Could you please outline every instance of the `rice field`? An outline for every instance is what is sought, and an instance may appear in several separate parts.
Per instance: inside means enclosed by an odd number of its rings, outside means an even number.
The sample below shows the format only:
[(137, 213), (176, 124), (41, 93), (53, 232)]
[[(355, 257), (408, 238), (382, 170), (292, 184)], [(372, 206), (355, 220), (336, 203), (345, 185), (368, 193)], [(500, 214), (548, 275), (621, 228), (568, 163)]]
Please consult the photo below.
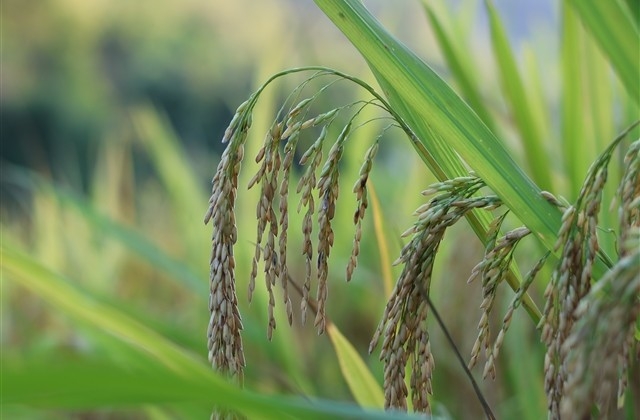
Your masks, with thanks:
[[(51, 419), (74, 418), (413, 418), (429, 414), (436, 418), (638, 418), (639, 406), (640, 273), (639, 100), (638, 13), (634, 2), (591, 3), (553, 2), (518, 28), (504, 2), (401, 2), (402, 7), (353, 0), (302, 2), (282, 1), (215, 3), (193, 0), (160, 6), (146, 1), (130, 4), (51, 2), (27, 16), (15, 4), (5, 7), (7, 92), (3, 97), (2, 214), (2, 389), (1, 414), (7, 418)], [(23, 27), (31, 27), (23, 49), (14, 39)]]

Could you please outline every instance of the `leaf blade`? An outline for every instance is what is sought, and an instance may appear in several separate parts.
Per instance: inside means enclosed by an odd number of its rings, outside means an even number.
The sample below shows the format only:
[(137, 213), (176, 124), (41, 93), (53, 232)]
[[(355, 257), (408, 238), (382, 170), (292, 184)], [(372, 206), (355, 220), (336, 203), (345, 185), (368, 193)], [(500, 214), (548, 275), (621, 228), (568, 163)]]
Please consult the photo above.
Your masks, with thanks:
[(362, 359), (349, 341), (345, 338), (337, 327), (333, 323), (329, 322), (327, 326), (327, 333), (330, 339), (339, 362), (340, 368), (344, 378), (348, 385), (351, 392), (358, 404), (362, 407), (384, 409), (384, 393)]
[(317, 4), (341, 30), (367, 60), (371, 68), (397, 90), (399, 96), (417, 116), (427, 122), (443, 141), (431, 141), (424, 145), (433, 153), (452, 147), (504, 201), (512, 210), (538, 237), (549, 249), (553, 249), (557, 232), (560, 226), (560, 212), (541, 197), (539, 188), (527, 177), (514, 161), (502, 144), (469, 107), (433, 70), (387, 32), (360, 2), (353, 0), (332, 1), (316, 0)]
[(147, 356), (150, 366), (140, 371), (110, 363), (96, 365), (85, 361), (62, 363), (55, 361), (29, 360), (18, 364), (3, 357), (3, 373), (0, 377), (3, 385), (3, 404), (51, 408), (84, 408), (174, 402), (210, 403), (236, 410), (253, 417), (279, 419), (286, 413), (302, 418), (320, 419), (335, 415), (344, 418), (408, 418), (376, 411), (365, 411), (351, 405), (262, 395), (235, 387), (222, 380), (204, 361), (127, 315), (86, 295), (62, 276), (48, 269), (29, 256), (4, 243), (0, 247), (0, 268), (14, 281), (30, 290), (77, 321), (89, 323), (93, 328), (104, 330), (116, 340), (123, 341)]
[(607, 1), (579, 0), (568, 0), (568, 2), (576, 12), (583, 24), (599, 45), (602, 51), (609, 59), (616, 73), (625, 87), (629, 95), (636, 103), (640, 103), (640, 64), (639, 31), (637, 26), (625, 5), (617, 0)]
[(541, 131), (533, 117), (532, 107), (520, 75), (516, 61), (509, 43), (506, 31), (496, 9), (490, 0), (485, 0), (485, 7), (488, 11), (492, 45), (500, 73), (500, 81), (503, 87), (504, 94), (507, 99), (522, 138), (527, 163), (534, 179), (539, 186), (546, 190), (553, 190), (553, 184), (547, 167), (538, 163), (547, 161), (541, 142)]

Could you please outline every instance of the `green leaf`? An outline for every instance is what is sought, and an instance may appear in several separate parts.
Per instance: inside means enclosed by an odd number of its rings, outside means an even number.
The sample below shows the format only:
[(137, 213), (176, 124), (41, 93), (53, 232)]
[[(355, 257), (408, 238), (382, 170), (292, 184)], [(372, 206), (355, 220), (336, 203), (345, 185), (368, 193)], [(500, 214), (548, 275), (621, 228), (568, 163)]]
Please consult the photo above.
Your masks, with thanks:
[(640, 103), (640, 47), (639, 42), (640, 36), (637, 24), (626, 5), (619, 0), (602, 1), (596, 0), (566, 0), (576, 12), (585, 27), (595, 39), (604, 54), (609, 58), (614, 70), (624, 85), (629, 95), (636, 103)]
[[(411, 125), (417, 120), (429, 125), (437, 135), (429, 139), (420, 139), (431, 154), (442, 153), (451, 148), (466, 161), (504, 201), (508, 207), (552, 250), (560, 224), (560, 212), (540, 197), (539, 190), (517, 165), (502, 144), (478, 117), (438, 75), (412, 52), (390, 35), (359, 1), (353, 0), (331, 1), (315, 0), (319, 6), (348, 38), (366, 59), (376, 74), (395, 89), (399, 98), (415, 116), (406, 122)], [(447, 161), (437, 161), (451, 175), (454, 170)]]
[(151, 265), (162, 271), (172, 279), (178, 282), (197, 296), (203, 297), (207, 296), (207, 283), (206, 276), (199, 276), (188, 266), (183, 262), (165, 252), (139, 232), (102, 214), (80, 197), (71, 191), (61, 186), (52, 184), (35, 173), (16, 166), (5, 165), (6, 177), (4, 181), (8, 180), (35, 192), (45, 192), (53, 195), (64, 205), (72, 209), (82, 218), (97, 232), (101, 232), (119, 243), (128, 250), (136, 254)]
[[(561, 221), (560, 211), (542, 198), (540, 190), (524, 173), (514, 161), (502, 144), (470, 108), (436, 73), (413, 53), (387, 32), (359, 1), (353, 0), (332, 1), (316, 0), (317, 4), (360, 52), (365, 57), (388, 97), (389, 89), (384, 86), (393, 86), (397, 100), (389, 100), (395, 108), (402, 102), (406, 108), (398, 111), (407, 124), (417, 133), (416, 121), (428, 125), (436, 135), (418, 138), (424, 148), (434, 157), (452, 148), (475, 171), (512, 211), (541, 241), (556, 257), (558, 253), (554, 246)], [(447, 176), (455, 174), (455, 170), (447, 160), (438, 161)], [(606, 269), (602, 261), (597, 261), (595, 269), (596, 276), (600, 276)]]
[(22, 252), (3, 244), (0, 248), (0, 259), (3, 275), (25, 287), (78, 322), (89, 324), (94, 329), (101, 330), (145, 355), (149, 363), (144, 369), (120, 366), (110, 363), (99, 363), (82, 361), (64, 362), (57, 361), (19, 362), (3, 359), (2, 390), (3, 404), (50, 408), (85, 408), (107, 406), (128, 406), (139, 404), (193, 403), (211, 405), (215, 404), (240, 411), (250, 417), (279, 419), (288, 414), (301, 418), (324, 419), (328, 416), (342, 418), (408, 418), (400, 415), (389, 415), (379, 412), (365, 412), (353, 406), (331, 402), (313, 402), (296, 399), (261, 395), (248, 391), (243, 391), (229, 384), (216, 375), (204, 360), (181, 348), (156, 332), (116, 309), (91, 298), (62, 276), (53, 272)]
[(500, 79), (505, 97), (508, 101), (512, 113), (520, 132), (527, 162), (534, 179), (539, 186), (546, 190), (553, 190), (553, 185), (548, 167), (540, 163), (548, 161), (542, 146), (541, 131), (533, 117), (532, 107), (519, 73), (516, 61), (509, 44), (508, 38), (499, 16), (494, 6), (490, 0), (485, 0), (485, 5), (488, 12), (493, 49), (500, 72)]
[(4, 274), (9, 274), (14, 281), (30, 290), (74, 319), (89, 324), (93, 327), (106, 332), (129, 344), (145, 354), (150, 358), (159, 362), (178, 374), (204, 376), (211, 375), (202, 370), (202, 360), (187, 352), (149, 328), (114, 308), (98, 301), (83, 293), (68, 280), (59, 274), (53, 272), (29, 256), (3, 243), (0, 249), (1, 266)]
[[(387, 81), (376, 69), (372, 70), (389, 100), (393, 109), (412, 129), (420, 138), (410, 137), (413, 145), (424, 162), (439, 180), (443, 180), (468, 175), (466, 167), (452, 147), (433, 130), (429, 123), (403, 101), (401, 96), (392, 84)], [(486, 235), (491, 218), (488, 212), (481, 211), (474, 211), (467, 214), (467, 219), (478, 237), (484, 243)], [(540, 311), (527, 293), (523, 300), (523, 305), (534, 321), (538, 322), (541, 316)], [(510, 287), (514, 290), (518, 288), (521, 278), (513, 262), (507, 281)], [(432, 148), (425, 147), (425, 144), (437, 146)]]
[(371, 408), (384, 408), (384, 395), (382, 390), (370, 371), (355, 349), (334, 324), (330, 322), (327, 326), (327, 333), (331, 341), (337, 356), (342, 374), (349, 387), (352, 394), (360, 406)]
[(80, 360), (72, 361), (30, 361), (23, 363), (2, 359), (3, 413), (6, 406), (25, 406), (46, 409), (86, 409), (99, 407), (124, 408), (146, 404), (189, 406), (196, 406), (210, 411), (214, 405), (240, 411), (251, 418), (268, 419), (283, 419), (288, 415), (295, 418), (316, 419), (337, 418), (408, 419), (417, 417), (399, 413), (387, 413), (380, 411), (365, 411), (355, 406), (338, 402), (318, 400), (312, 401), (296, 398), (262, 395), (250, 391), (237, 389), (216, 379), (211, 371), (207, 377), (178, 375), (159, 366), (143, 369), (132, 369), (102, 362)]

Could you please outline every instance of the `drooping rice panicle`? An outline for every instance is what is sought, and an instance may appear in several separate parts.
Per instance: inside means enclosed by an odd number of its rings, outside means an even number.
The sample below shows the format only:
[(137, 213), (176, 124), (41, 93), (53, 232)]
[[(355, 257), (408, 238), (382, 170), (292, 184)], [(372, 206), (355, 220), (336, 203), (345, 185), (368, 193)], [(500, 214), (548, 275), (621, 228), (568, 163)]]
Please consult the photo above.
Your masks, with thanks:
[(204, 220), (205, 224), (211, 221), (214, 227), (212, 238), (212, 250), (210, 262), (210, 292), (209, 303), (210, 319), (207, 331), (208, 351), (208, 359), (214, 368), (242, 384), (245, 361), (240, 332), (243, 328), (238, 306), (235, 284), (235, 263), (233, 246), (237, 240), (237, 230), (235, 218), (235, 200), (237, 192), (239, 171), (244, 155), (244, 145), (251, 122), (251, 114), (253, 104), (250, 100), (240, 105), (222, 140), (229, 143), (222, 156), (213, 179), (212, 193)]
[(505, 336), (510, 326), (513, 314), (520, 305), (524, 296), (535, 278), (544, 265), (550, 254), (548, 251), (534, 266), (526, 275), (511, 302), (503, 319), (502, 326), (494, 343), (491, 355), (494, 363), (497, 358)]
[(305, 261), (305, 279), (302, 287), (303, 293), (301, 304), (301, 310), (302, 324), (306, 324), (306, 317), (308, 306), (311, 283), (313, 252), (313, 247), (311, 236), (313, 225), (313, 216), (315, 212), (315, 204), (313, 193), (316, 183), (316, 172), (322, 161), (322, 152), (323, 146), (328, 130), (328, 126), (324, 125), (319, 136), (312, 146), (305, 152), (300, 161), (300, 165), (307, 165), (306, 169), (299, 181), (297, 188), (297, 193), (301, 194), (298, 210), (300, 212), (302, 205), (307, 208), (303, 221), (302, 231), (304, 239), (302, 251)]
[(602, 413), (606, 413), (619, 402), (626, 379), (629, 355), (635, 341), (634, 335), (637, 321), (640, 316), (640, 249), (640, 228), (634, 226), (628, 231), (626, 240), (620, 245), (625, 254), (587, 294), (577, 307), (575, 313), (576, 322), (560, 350), (566, 355), (563, 367), (566, 376), (560, 408), (560, 418), (584, 418), (589, 416), (594, 402)]
[[(560, 261), (545, 292), (546, 304), (540, 325), (547, 350), (545, 358), (545, 389), (549, 399), (549, 416), (588, 415), (594, 400), (601, 409), (615, 399), (616, 381), (618, 401), (624, 392), (636, 321), (640, 313), (640, 254), (640, 184), (638, 180), (640, 142), (633, 143), (625, 160), (626, 169), (618, 191), (620, 198), (619, 260), (615, 265), (598, 249), (597, 224), (608, 164), (614, 149), (628, 130), (593, 164), (577, 200), (572, 206), (548, 192), (541, 193), (545, 200), (564, 211), (556, 249), (560, 249)], [(302, 229), (305, 271), (301, 308), (303, 324), (309, 305), (315, 313), (315, 325), (320, 335), (325, 329), (330, 255), (334, 242), (333, 220), (339, 193), (340, 160), (359, 111), (355, 111), (331, 146), (323, 165), (323, 151), (329, 128), (341, 110), (374, 102), (388, 111), (414, 144), (419, 140), (381, 96), (363, 81), (332, 70), (315, 68), (315, 73), (292, 91), (275, 118), (256, 157), (259, 168), (248, 187), (260, 184), (260, 198), (255, 211), (258, 221), (255, 250), (249, 282), (249, 300), (254, 290), (259, 264), (263, 262), (268, 304), (268, 339), (275, 328), (275, 289), (279, 278), (288, 320), (292, 324), (293, 311), (289, 294), (290, 276), (287, 253), (289, 230), (289, 189), (299, 140), (305, 130), (321, 127), (320, 135), (299, 160), (303, 171), (296, 190), (300, 197), (298, 212), (305, 206)], [(417, 221), (401, 236), (410, 238), (397, 261), (404, 266), (370, 344), (370, 353), (382, 337), (380, 358), (384, 361), (385, 408), (406, 409), (410, 390), (414, 411), (429, 413), (434, 360), (426, 321), (431, 304), (429, 294), (435, 258), (446, 230), (473, 209), (493, 210), (503, 204), (497, 196), (479, 193), (486, 183), (472, 174), (431, 185), (422, 194), (435, 196), (416, 210)], [(211, 315), (207, 333), (209, 359), (213, 367), (241, 384), (245, 362), (240, 333), (242, 329), (235, 287), (235, 263), (233, 247), (237, 239), (235, 208), (239, 172), (252, 113), (260, 92), (276, 78), (305, 69), (293, 69), (273, 76), (239, 107), (222, 139), (227, 144), (213, 179), (212, 193), (204, 222), (213, 221), (209, 309)], [(511, 266), (515, 247), (530, 232), (528, 228), (518, 228), (499, 236), (504, 214), (490, 228), (483, 261), (475, 267), (470, 279), (481, 278), (483, 291), (482, 316), (470, 363), (475, 364), (483, 347), (487, 358), (483, 376), (495, 376), (495, 363), (515, 311), (523, 301), (527, 308), (535, 307), (525, 293), (544, 263), (546, 256), (537, 263), (517, 289), (494, 342), (490, 341), (489, 320), (499, 283), (508, 276), (513, 288)], [(376, 98), (372, 101), (359, 101), (315, 116), (308, 116), (313, 100), (336, 81), (327, 84), (311, 97), (302, 98), (304, 87), (317, 77), (329, 75), (356, 82)], [(367, 151), (353, 190), (357, 201), (352, 251), (346, 269), (347, 281), (352, 278), (360, 251), (363, 221), (368, 205), (367, 184), (378, 148), (379, 136)], [(599, 257), (612, 268), (592, 287), (594, 261)], [(310, 295), (313, 257), (317, 264), (317, 305)], [(240, 418), (239, 414), (216, 408), (212, 418), (226, 419)], [(314, 214), (318, 224), (317, 251), (315, 257), (311, 238)], [(606, 358), (595, 373), (583, 368)], [(404, 374), (410, 363), (409, 389)], [(592, 331), (596, 334), (590, 341), (583, 338)]]
[[(273, 286), (279, 274), (278, 254), (275, 245), (275, 238), (278, 234), (278, 222), (274, 207), (274, 200), (278, 187), (278, 178), (281, 162), (279, 144), (282, 138), (282, 124), (274, 123), (266, 135), (264, 143), (255, 161), (261, 164), (257, 172), (249, 183), (249, 189), (259, 183), (261, 187), (260, 197), (256, 209), (256, 216), (258, 221), (256, 238), (255, 253), (252, 263), (252, 268), (249, 286), (249, 298), (254, 290), (260, 259), (264, 260), (265, 284), (269, 295), (268, 308), (268, 322), (267, 335), (270, 340), (276, 325), (274, 314), (275, 299), (273, 291)], [(267, 237), (263, 248), (263, 236), (267, 231)]]
[(356, 195), (357, 204), (357, 208), (354, 214), (354, 223), (357, 227), (354, 235), (352, 251), (346, 271), (346, 280), (350, 281), (357, 264), (357, 259), (360, 249), (360, 244), (362, 233), (362, 224), (368, 204), (367, 189), (367, 182), (373, 165), (373, 161), (377, 153), (379, 146), (379, 137), (366, 152), (364, 161), (360, 169), (359, 177), (353, 187), (353, 191)]
[(325, 315), (328, 292), (327, 280), (328, 276), (328, 261), (334, 241), (334, 233), (331, 224), (335, 214), (335, 207), (339, 192), (338, 165), (343, 153), (344, 143), (350, 132), (352, 122), (348, 122), (344, 127), (328, 154), (326, 161), (318, 179), (316, 187), (320, 198), (320, 208), (318, 212), (318, 226), (319, 224), (317, 265), (318, 271), (318, 284), (317, 295), (318, 309), (314, 324), (318, 330), (318, 334), (322, 334), (325, 329), (326, 319)]
[[(495, 367), (494, 363), (497, 356), (492, 352), (496, 346), (492, 346), (489, 321), (495, 298), (498, 285), (507, 277), (513, 257), (513, 253), (520, 240), (531, 233), (528, 228), (521, 227), (508, 232), (497, 240), (489, 240), (483, 260), (473, 269), (472, 278), (478, 276), (482, 278), (483, 300), (480, 306), (483, 312), (478, 327), (479, 333), (473, 348), (469, 368), (470, 369), (474, 366), (478, 359), (482, 347), (485, 351), (486, 362), (482, 377), (490, 376), (495, 379)], [(507, 213), (496, 219), (495, 228), (490, 230), (492, 236), (494, 231), (498, 231)]]
[[(630, 144), (624, 160), (624, 172), (618, 189), (620, 234), (618, 245), (620, 258), (613, 268), (591, 290), (580, 303), (576, 311), (577, 320), (561, 350), (567, 355), (565, 366), (567, 379), (561, 404), (561, 415), (572, 413), (587, 415), (594, 401), (600, 410), (607, 412), (615, 400), (619, 408), (622, 404), (627, 383), (630, 356), (637, 343), (634, 335), (637, 321), (640, 316), (640, 242), (640, 155), (640, 140)], [(584, 368), (591, 365), (591, 369)]]
[(300, 132), (298, 131), (291, 135), (285, 147), (282, 168), (283, 176), (279, 191), (280, 195), (280, 204), (279, 208), (280, 214), (280, 229), (279, 248), (280, 276), (283, 293), (283, 299), (289, 323), (291, 326), (293, 317), (293, 311), (290, 297), (288, 291), (288, 281), (289, 273), (287, 265), (287, 247), (288, 225), (288, 198), (290, 173)]
[(541, 321), (543, 342), (548, 346), (545, 358), (545, 390), (547, 395), (550, 418), (559, 418), (561, 414), (562, 401), (568, 394), (565, 386), (569, 380), (568, 373), (571, 369), (568, 365), (571, 346), (566, 344), (580, 313), (579, 307), (591, 289), (594, 262), (597, 257), (599, 249), (597, 234), (598, 213), (601, 205), (603, 189), (607, 178), (607, 168), (615, 148), (627, 132), (617, 138), (599, 157), (590, 168), (576, 203), (565, 210), (555, 249), (561, 249), (560, 261), (554, 272), (545, 292), (546, 303)]
[[(618, 211), (620, 224), (620, 244), (625, 243), (626, 236), (632, 226), (640, 226), (640, 140), (636, 140), (629, 147), (624, 159), (624, 173), (618, 189), (619, 202), (620, 202)], [(624, 255), (624, 249), (619, 250), (620, 255)]]
[(428, 306), (424, 296), (428, 296), (435, 256), (445, 232), (446, 228), (454, 224), (469, 211), (476, 208), (487, 208), (501, 205), (497, 196), (472, 197), (485, 184), (476, 177), (467, 177), (448, 181), (430, 186), (423, 194), (428, 195), (436, 192), (440, 193), (416, 211), (417, 220), (413, 227), (406, 232), (412, 236), (411, 241), (404, 246), (396, 263), (404, 263), (404, 268), (386, 305), (382, 319), (375, 332), (369, 347), (370, 353), (377, 346), (378, 340), (383, 339), (380, 357), (384, 362), (384, 375), (385, 407), (406, 410), (406, 398), (408, 394), (404, 379), (406, 365), (411, 357), (412, 368), (412, 377), (410, 381), (414, 410), (421, 412), (430, 412), (430, 407), (426, 392), (431, 393), (431, 375), (434, 365), (434, 360), (431, 354), (426, 322)]

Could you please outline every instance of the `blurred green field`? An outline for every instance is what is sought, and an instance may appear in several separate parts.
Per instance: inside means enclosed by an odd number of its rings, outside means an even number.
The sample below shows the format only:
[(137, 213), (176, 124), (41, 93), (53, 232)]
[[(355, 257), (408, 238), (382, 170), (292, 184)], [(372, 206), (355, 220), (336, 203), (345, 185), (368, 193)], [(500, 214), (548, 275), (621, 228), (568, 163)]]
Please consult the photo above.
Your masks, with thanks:
[[(294, 326), (288, 328), (283, 305), (276, 305), (278, 326), (270, 343), (266, 338), (268, 296), (260, 276), (251, 305), (246, 292), (255, 242), (257, 191), (244, 189), (257, 169), (253, 159), (279, 107), (302, 78), (293, 76), (267, 89), (261, 97), (247, 144), (238, 197), (237, 289), (244, 328), (246, 398), (207, 373), (206, 338), (211, 228), (202, 224), (210, 192), (210, 181), (223, 149), (219, 141), (237, 106), (277, 70), (319, 63), (360, 77), (376, 85), (363, 60), (313, 3), (280, 0), (221, 2), (125, 2), (50, 0), (41, 2), (8, 0), (2, 4), (2, 160), (1, 179), (2, 279), (1, 314), (3, 418), (40, 419), (160, 419), (209, 417), (212, 401), (234, 400), (234, 404), (254, 404), (253, 418), (275, 418), (281, 408), (293, 417), (306, 418), (318, 398), (317, 418), (353, 415), (362, 401), (348, 382), (350, 375), (359, 378), (353, 364), (344, 368), (328, 335), (318, 336), (311, 322), (300, 325), (300, 296), (294, 295)], [(419, 2), (402, 1), (399, 6), (373, 1), (370, 7), (386, 26), (414, 49), (466, 98), (491, 129), (497, 131), (524, 171), (543, 187), (572, 201), (589, 165), (611, 139), (638, 116), (638, 104), (625, 94), (604, 57), (582, 28), (576, 28), (578, 65), (587, 69), (573, 92), (577, 105), (569, 113), (583, 142), (570, 150), (563, 141), (567, 128), (558, 115), (567, 80), (559, 55), (559, 5), (553, 5), (553, 21), (537, 20), (512, 44), (527, 98), (537, 148), (532, 150), (507, 89), (501, 89), (503, 80), (487, 30), (479, 22), (479, 2), (462, 2), (454, 8), (432, 1), (425, 10)], [(347, 285), (344, 272), (351, 250), (355, 201), (351, 190), (367, 148), (389, 122), (373, 106), (364, 111), (360, 122), (372, 119), (350, 138), (341, 165), (341, 193), (334, 222), (336, 241), (332, 254), (327, 315), (362, 358), (379, 386), (371, 386), (375, 401), (382, 382), (382, 362), (366, 351), (400, 267), (392, 267), (390, 279), (384, 268), (398, 257), (402, 244), (399, 234), (413, 223), (412, 212), (425, 201), (419, 192), (435, 181), (399, 129), (386, 130), (371, 178), (380, 206), (369, 209), (363, 225), (363, 242), (354, 279)], [(500, 356), (496, 380), (481, 381), (482, 369), (475, 369), (482, 391), (500, 418), (540, 418), (546, 411), (542, 369), (544, 350), (533, 322), (523, 310), (517, 312)], [(431, 296), (464, 357), (468, 357), (477, 334), (481, 297), (480, 283), (465, 284), (474, 265), (482, 259), (483, 246), (464, 222), (449, 231), (438, 255)], [(470, 384), (437, 324), (429, 319), (435, 366), (434, 414), (447, 418), (478, 418), (483, 412)], [(341, 81), (316, 102), (319, 112), (369, 97), (355, 86)], [(301, 215), (291, 211), (288, 258), (293, 278), (303, 278)], [(538, 243), (524, 243), (515, 256), (524, 273), (543, 252)], [(505, 287), (498, 294), (495, 331), (514, 292)], [(529, 292), (539, 306), (551, 270), (548, 266)], [(457, 72), (443, 40), (453, 40), (452, 50), (465, 61)], [(603, 234), (603, 249), (615, 250), (615, 236)], [(605, 229), (615, 226), (615, 217), (602, 216)], [(634, 383), (631, 391), (638, 395), (640, 384)], [(460, 75), (470, 76), (471, 89)], [(379, 399), (368, 408), (381, 408)], [(619, 163), (611, 177), (619, 176)]]

